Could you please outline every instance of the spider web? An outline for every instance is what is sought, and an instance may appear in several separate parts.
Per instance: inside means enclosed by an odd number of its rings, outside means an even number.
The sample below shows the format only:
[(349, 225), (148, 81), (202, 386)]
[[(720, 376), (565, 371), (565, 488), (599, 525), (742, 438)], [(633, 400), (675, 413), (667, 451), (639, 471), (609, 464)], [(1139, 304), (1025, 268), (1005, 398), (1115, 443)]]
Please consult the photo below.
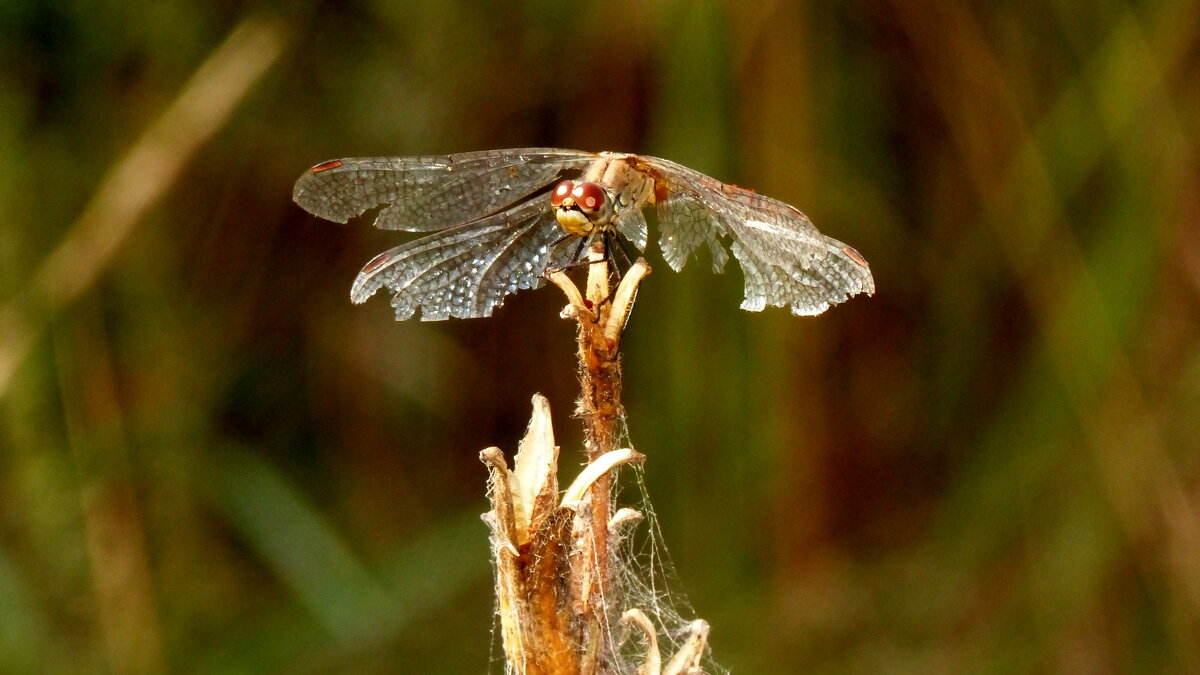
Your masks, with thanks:
[[(610, 536), (609, 581), (606, 613), (609, 642), (616, 650), (612, 660), (614, 673), (634, 675), (646, 659), (647, 640), (639, 628), (619, 622), (622, 614), (629, 609), (640, 609), (655, 627), (658, 647), (664, 667), (689, 638), (691, 625), (699, 617), (682, 589), (681, 583), (672, 561), (645, 483), (643, 465), (632, 465), (616, 477), (611, 501), (614, 510), (628, 505), (642, 514), (642, 520)], [(727, 675), (729, 671), (715, 662), (707, 645), (701, 660), (702, 671), (709, 675)], [(620, 418), (619, 447), (633, 447), (623, 413)], [(623, 490), (620, 478), (630, 476), (634, 477)], [(632, 496), (632, 504), (621, 504), (621, 496)]]

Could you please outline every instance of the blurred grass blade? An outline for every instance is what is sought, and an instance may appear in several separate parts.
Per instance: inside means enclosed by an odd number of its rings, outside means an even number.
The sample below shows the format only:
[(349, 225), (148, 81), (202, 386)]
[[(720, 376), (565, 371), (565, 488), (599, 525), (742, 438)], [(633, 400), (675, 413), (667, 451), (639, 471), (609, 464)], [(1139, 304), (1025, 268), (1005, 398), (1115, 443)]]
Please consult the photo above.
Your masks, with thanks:
[(471, 584), (487, 579), (486, 530), (476, 513), (463, 514), (430, 526), (426, 535), (401, 547), (377, 573), (367, 567), (305, 496), (272, 466), (248, 452), (231, 452), (220, 468), (219, 489), (216, 499), (231, 523), (309, 612), (345, 649), (361, 649), (396, 635), (415, 620), (447, 604)]
[(0, 613), (0, 661), (6, 670), (17, 672), (33, 672), (46, 666), (45, 655), (51, 648), (50, 629), (45, 617), (37, 603), (34, 590), (28, 580), (10, 558), (7, 550), (0, 550), (0, 605), (3, 609)]
[(105, 176), (84, 209), (56, 249), (41, 265), (28, 286), (0, 310), (0, 398), (4, 397), (13, 376), (47, 322), (95, 281), (146, 211), (169, 189), (195, 151), (225, 125), (235, 106), (278, 58), (284, 47), (284, 31), (277, 21), (262, 16), (245, 19), (199, 68), (174, 101)]
[(229, 453), (220, 470), (218, 502), (233, 526), (242, 533), (247, 544), (254, 548), (313, 616), (341, 643), (349, 645), (371, 639), (387, 618), (387, 593), (310, 502), (275, 469), (251, 453)]

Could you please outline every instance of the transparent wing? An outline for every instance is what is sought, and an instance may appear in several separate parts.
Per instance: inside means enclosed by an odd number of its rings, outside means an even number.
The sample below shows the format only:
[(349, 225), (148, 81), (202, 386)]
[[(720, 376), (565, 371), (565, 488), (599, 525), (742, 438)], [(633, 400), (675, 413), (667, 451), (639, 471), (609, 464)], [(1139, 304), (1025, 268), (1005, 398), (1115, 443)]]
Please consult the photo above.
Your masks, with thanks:
[(361, 304), (384, 286), (395, 293), (392, 301), (397, 321), (411, 318), (419, 308), (422, 320), (486, 317), (512, 292), (540, 286), (555, 243), (562, 236), (546, 200), (537, 199), (523, 202), (507, 210), (452, 227), (394, 248), (377, 256), (362, 269), (351, 290), (351, 301)]
[(644, 251), (648, 242), (648, 228), (644, 214), (640, 208), (629, 208), (620, 212), (615, 219), (615, 226), (618, 232), (634, 245), (640, 251)]
[(321, 218), (343, 223), (371, 208), (384, 206), (374, 222), (377, 228), (413, 231), (434, 231), (487, 216), (511, 205), (530, 193), (558, 180), (578, 176), (597, 156), (580, 151), (546, 148), (527, 148), (476, 152), (439, 156), (376, 158), (351, 158), (328, 161), (315, 166), (299, 178), (294, 187), (293, 198), (298, 205)]
[(727, 184), (667, 160), (644, 156), (640, 158), (656, 181), (657, 208), (661, 231), (659, 245), (668, 264), (678, 272), (701, 244), (709, 244), (714, 270), (720, 272), (729, 256), (719, 238), (730, 236), (732, 252), (743, 268), (745, 297), (741, 308), (756, 312), (768, 305), (787, 307), (796, 315), (814, 315), (859, 293), (874, 293), (874, 282), (867, 262), (854, 248), (820, 233), (804, 214), (786, 203)]

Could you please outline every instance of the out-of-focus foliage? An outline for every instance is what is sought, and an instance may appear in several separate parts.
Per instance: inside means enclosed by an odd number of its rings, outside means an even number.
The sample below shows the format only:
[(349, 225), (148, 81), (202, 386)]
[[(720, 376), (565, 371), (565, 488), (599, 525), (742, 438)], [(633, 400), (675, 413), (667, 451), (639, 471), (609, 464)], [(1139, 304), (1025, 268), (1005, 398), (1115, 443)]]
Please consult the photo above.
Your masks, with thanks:
[[(0, 401), (0, 663), (14, 671), (155, 672), (481, 672), (495, 656), (480, 448), (516, 446), (535, 390), (554, 402), (565, 458), (575, 451), (573, 325), (556, 317), (564, 299), (553, 289), (517, 294), (490, 320), (395, 324), (385, 300), (353, 308), (345, 294), (359, 266), (398, 235), (319, 222), (290, 204), (291, 182), (309, 165), (335, 156), (420, 154), (540, 144), (660, 155), (801, 206), (825, 232), (853, 244), (871, 261), (879, 291), (812, 319), (740, 312), (738, 271), (716, 278), (696, 264), (675, 276), (656, 254), (625, 340), (628, 420), (682, 584), (712, 628), (717, 660), (738, 672), (1196, 672), (1200, 662), (1200, 5), (1193, 1), (992, 4), (951, 2), (816, 3), (619, 0), (612, 2), (359, 1), (291, 4), (285, 11), (223, 3), (4, 1), (0, 11), (0, 360), (16, 363)], [(279, 58), (197, 151), (166, 144), (183, 169), (113, 245), (74, 249), (96, 276), (46, 262), (71, 241), (94, 193), (233, 28), (254, 12), (268, 12), (287, 41)], [(152, 161), (135, 172), (150, 182), (166, 174)], [(76, 283), (64, 297), (30, 292)]]

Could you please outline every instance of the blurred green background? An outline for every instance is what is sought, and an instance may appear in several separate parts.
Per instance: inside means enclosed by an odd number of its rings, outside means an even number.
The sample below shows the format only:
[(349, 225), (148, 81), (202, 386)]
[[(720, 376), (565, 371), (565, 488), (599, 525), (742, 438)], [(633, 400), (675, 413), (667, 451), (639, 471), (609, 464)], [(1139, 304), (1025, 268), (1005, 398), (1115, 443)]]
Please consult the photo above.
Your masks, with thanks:
[(740, 271), (712, 276), (701, 262), (673, 275), (656, 251), (625, 341), (627, 419), (680, 581), (699, 615), (710, 621), (716, 660), (737, 672), (1198, 672), (1200, 655), (1200, 4), (1190, 0), (974, 4), (949, 0), (822, 3), (615, 0), (611, 2), (372, 1), (279, 3), (8, 0), (0, 6), (0, 665), (3, 672), (502, 672), (492, 618), (482, 447), (516, 448), (535, 391), (550, 397), (569, 473), (579, 455), (572, 324), (556, 317), (564, 299), (554, 288), (517, 294), (490, 320), (394, 323), (385, 299), (354, 308), (346, 291), (362, 263), (410, 235), (320, 222), (290, 203), (291, 183), (311, 164), (337, 156), (422, 154), (541, 145), (659, 155), (800, 206), (825, 233), (856, 246), (871, 262), (879, 291), (812, 318), (740, 312)]

